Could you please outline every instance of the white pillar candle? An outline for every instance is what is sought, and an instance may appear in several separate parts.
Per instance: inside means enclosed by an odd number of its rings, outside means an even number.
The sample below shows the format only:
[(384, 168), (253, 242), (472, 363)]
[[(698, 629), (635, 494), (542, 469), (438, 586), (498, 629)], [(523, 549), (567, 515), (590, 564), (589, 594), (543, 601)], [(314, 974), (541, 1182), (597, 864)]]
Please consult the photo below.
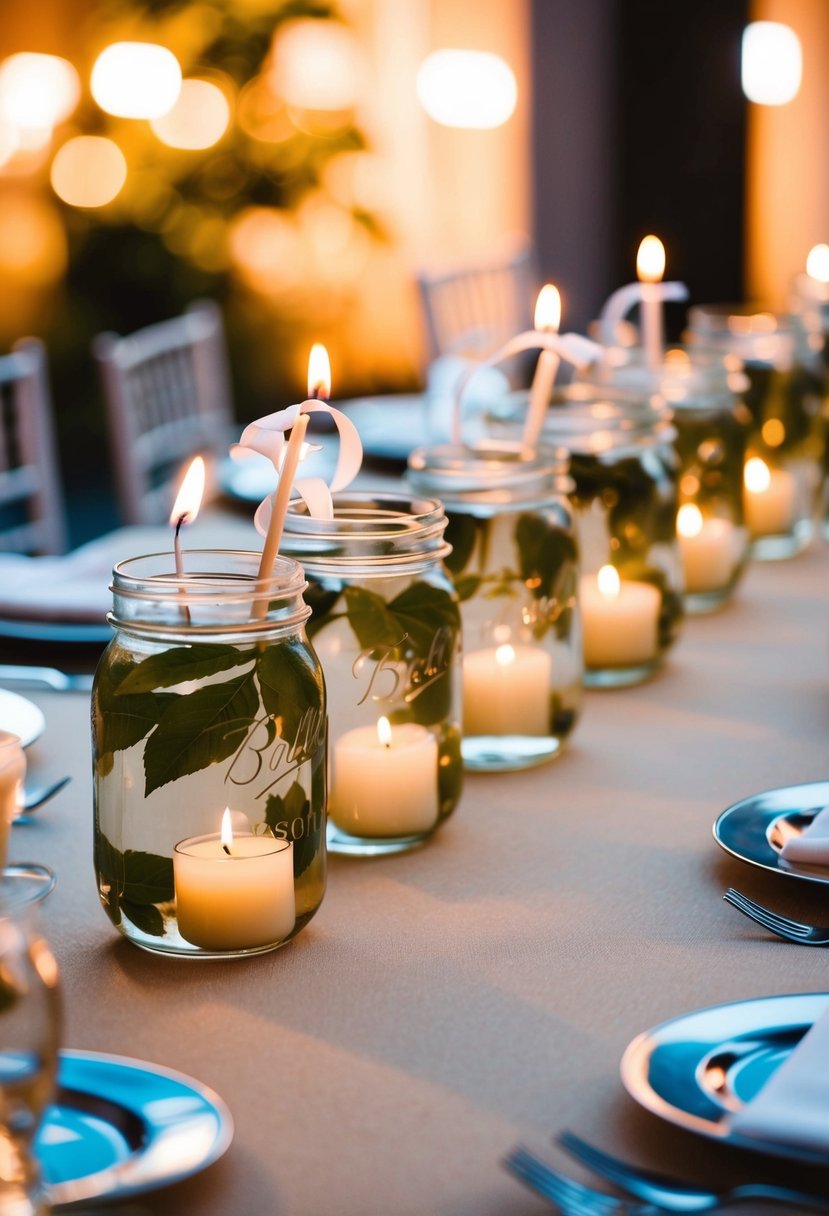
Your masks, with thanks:
[(579, 591), (583, 632), (584, 657), (586, 666), (593, 669), (633, 666), (653, 660), (657, 651), (657, 629), (661, 599), (658, 589), (650, 584), (638, 581), (621, 581), (613, 566), (603, 566), (597, 576), (582, 576)]
[(677, 533), (684, 574), (685, 591), (690, 594), (711, 592), (727, 586), (733, 574), (736, 545), (735, 529), (730, 520), (717, 517), (704, 517), (697, 506), (691, 502), (680, 507), (677, 518)]
[(414, 723), (402, 723), (389, 727), (387, 719), (381, 718), (376, 726), (354, 728), (340, 736), (333, 744), (333, 776), (329, 804), (329, 814), (335, 826), (356, 837), (396, 837), (425, 833), (435, 826), (438, 816), (438, 749), (436, 737), (424, 726)]
[(292, 842), (265, 835), (233, 835), (230, 829), (230, 812), (226, 810), (222, 825), (222, 832), (183, 840), (176, 845), (173, 858), (178, 928), (182, 936), (193, 945), (210, 950), (240, 950), (271, 945), (283, 940), (293, 929), (296, 918)]
[(23, 788), (26, 772), (26, 761), (20, 738), (10, 732), (0, 731), (0, 871), (6, 864), (9, 831), (12, 821), (21, 814), (23, 800)]
[(797, 486), (794, 476), (786, 469), (770, 468), (760, 457), (752, 457), (746, 463), (744, 471), (744, 508), (747, 526), (753, 536), (785, 535), (790, 532), (795, 520), (797, 504)]
[(510, 735), (541, 736), (550, 735), (550, 703), (552, 672), (552, 656), (541, 647), (505, 644), (494, 648), (482, 649), (465, 654), (463, 662), (463, 732), (465, 736), (496, 736)]

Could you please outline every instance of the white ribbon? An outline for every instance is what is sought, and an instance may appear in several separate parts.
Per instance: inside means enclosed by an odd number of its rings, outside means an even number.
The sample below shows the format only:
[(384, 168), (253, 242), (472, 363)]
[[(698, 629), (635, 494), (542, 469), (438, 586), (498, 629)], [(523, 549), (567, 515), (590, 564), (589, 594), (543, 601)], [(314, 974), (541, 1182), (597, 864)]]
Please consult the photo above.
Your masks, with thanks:
[(647, 285), (662, 302), (671, 301), (682, 301), (688, 299), (688, 290), (686, 285), (678, 280), (648, 284), (638, 282), (629, 284), (618, 289), (608, 298), (599, 315), (599, 336), (605, 346), (617, 346), (617, 326), (637, 304), (641, 303), (643, 295), (642, 288)]
[[(333, 519), (333, 505), (332, 494), (348, 486), (357, 475), (361, 467), (363, 451), (359, 434), (353, 422), (341, 411), (318, 399), (308, 399), (250, 423), (243, 431), (239, 443), (231, 446), (230, 455), (234, 460), (247, 459), (257, 454), (263, 455), (272, 462), (279, 478), (286, 445), (285, 432), (292, 428), (300, 414), (323, 413), (331, 417), (337, 428), (339, 440), (338, 460), (330, 482), (321, 477), (295, 479), (293, 488), (305, 502), (311, 515), (320, 518)], [(273, 506), (273, 494), (269, 494), (259, 505), (254, 515), (254, 523), (258, 532), (263, 535), (267, 534)], [(311, 445), (316, 451), (320, 445)]]
[(602, 354), (602, 347), (588, 338), (575, 333), (560, 334), (549, 330), (529, 330), (520, 333), (505, 343), (485, 360), (470, 367), (456, 380), (453, 427), (453, 438), (456, 443), (462, 443), (462, 398), (472, 377), (484, 367), (495, 365), (510, 356), (531, 349), (550, 350), (580, 369), (598, 360)]

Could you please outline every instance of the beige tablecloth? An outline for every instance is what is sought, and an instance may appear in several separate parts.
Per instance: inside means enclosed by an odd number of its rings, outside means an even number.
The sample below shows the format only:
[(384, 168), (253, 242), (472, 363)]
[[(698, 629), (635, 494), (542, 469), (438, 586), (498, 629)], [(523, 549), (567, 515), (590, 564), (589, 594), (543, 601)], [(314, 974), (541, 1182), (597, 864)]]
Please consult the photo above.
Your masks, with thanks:
[(91, 860), (92, 813), (87, 698), (82, 694), (29, 694), (44, 708), (48, 729), (28, 754), (33, 776), (73, 774), (72, 784), (12, 835), (11, 858), (44, 861), (58, 872), (58, 887), (44, 907), (44, 923), (63, 973), (66, 1046), (127, 1054), (183, 1070), (218, 1090), (233, 1110), (237, 1135), (226, 1157), (198, 1177), (140, 1198), (140, 1213), (267, 1216), (492, 1216), (549, 1210), (502, 1170), (498, 1159), (519, 1140), (542, 1149), (563, 1126), (641, 1161), (719, 1182), (757, 1174), (829, 1187), (829, 1175), (741, 1155), (662, 1122), (629, 1099), (617, 1075), (622, 1049), (641, 1030), (697, 1007), (773, 993), (829, 990), (829, 953), (774, 941), (721, 901), (722, 890), (732, 884), (787, 911), (827, 921), (827, 889), (763, 873), (723, 854), (711, 840), (712, 821), (727, 804), (764, 788), (829, 778), (829, 553), (822, 546), (792, 561), (750, 568), (734, 604), (716, 616), (689, 619), (661, 675), (637, 689), (590, 694), (568, 751), (550, 765), (519, 774), (469, 777), (457, 814), (425, 848), (377, 861), (332, 858), (328, 892), (318, 916), (291, 946), (254, 960), (205, 963), (151, 956), (121, 940), (98, 905)]

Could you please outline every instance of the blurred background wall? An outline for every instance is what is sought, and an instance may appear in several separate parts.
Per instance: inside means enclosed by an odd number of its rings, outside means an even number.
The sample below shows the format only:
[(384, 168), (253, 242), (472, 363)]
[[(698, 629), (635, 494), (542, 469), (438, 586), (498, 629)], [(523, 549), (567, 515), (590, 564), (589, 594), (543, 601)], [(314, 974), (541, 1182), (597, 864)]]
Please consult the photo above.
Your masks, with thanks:
[[(239, 422), (299, 398), (311, 341), (324, 341), (331, 354), (335, 397), (413, 389), (424, 383), (424, 338), (413, 278), (420, 268), (441, 269), (532, 240), (541, 280), (553, 280), (563, 293), (565, 328), (585, 329), (610, 291), (633, 278), (638, 240), (651, 231), (667, 245), (667, 277), (686, 281), (693, 303), (754, 297), (780, 305), (810, 246), (829, 233), (829, 171), (824, 157), (829, 119), (829, 7), (824, 0), (700, 0), (681, 9), (662, 0), (90, 0), (5, 0), (0, 28), (0, 112), (5, 61), (17, 51), (65, 56), (77, 71), (81, 95), (71, 112), (47, 130), (30, 129), (13, 148), (0, 121), (0, 347), (36, 332), (49, 346), (60, 448), (69, 497), (108, 509), (106, 435), (89, 343), (102, 328), (123, 333), (175, 314), (200, 295), (214, 296), (225, 310)], [(212, 84), (225, 100), (227, 123), (211, 144), (196, 148), (173, 147), (161, 124), (109, 115), (90, 97), (90, 73), (97, 56), (109, 44), (123, 39), (156, 42), (173, 49), (187, 76)], [(510, 68), (518, 88), (514, 110), (490, 130), (435, 122), (418, 99), (418, 72), (430, 52), (450, 48), (493, 52)], [(789, 21), (804, 45), (804, 87), (790, 106), (768, 107), (748, 104), (740, 88), (740, 39), (747, 20)], [(109, 140), (124, 160), (125, 180), (108, 202), (88, 202), (105, 175), (80, 159), (59, 179), (56, 159), (74, 139), (91, 136)], [(668, 327), (677, 336), (685, 314), (676, 306)]]

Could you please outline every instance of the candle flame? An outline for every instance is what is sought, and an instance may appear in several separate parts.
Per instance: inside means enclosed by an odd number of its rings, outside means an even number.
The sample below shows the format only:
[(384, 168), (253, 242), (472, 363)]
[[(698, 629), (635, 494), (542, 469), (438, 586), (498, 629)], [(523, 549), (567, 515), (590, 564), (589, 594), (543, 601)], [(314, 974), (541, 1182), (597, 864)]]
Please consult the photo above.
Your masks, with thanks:
[(760, 457), (752, 457), (746, 463), (744, 469), (744, 485), (749, 492), (761, 493), (767, 490), (771, 483), (771, 476), (768, 466)]
[(387, 717), (382, 716), (378, 719), (377, 726), (377, 731), (378, 739), (381, 745), (387, 748), (391, 746), (392, 736), (391, 727)]
[(822, 283), (829, 283), (829, 245), (821, 243), (814, 246), (808, 254), (806, 262), (806, 272), (812, 278)]
[(329, 355), (326, 348), (322, 344), (314, 343), (309, 354), (308, 375), (308, 397), (329, 400), (331, 388), (331, 375)]
[(695, 537), (701, 533), (703, 525), (703, 516), (698, 506), (693, 503), (685, 503), (679, 509), (677, 516), (677, 530), (680, 536), (687, 538)]
[(647, 235), (641, 242), (638, 250), (636, 264), (637, 276), (640, 282), (657, 283), (661, 281), (664, 275), (666, 262), (664, 246), (659, 238), (653, 235)]
[(225, 851), (229, 852), (233, 842), (232, 816), (229, 808), (225, 808), (221, 822), (221, 844)]
[(534, 316), (534, 326), (536, 330), (557, 332), (560, 326), (561, 318), (561, 297), (557, 288), (552, 284), (547, 284), (542, 287), (537, 299)]
[(171, 525), (194, 522), (200, 507), (205, 485), (205, 464), (202, 457), (196, 456), (190, 465), (184, 478), (175, 501), (169, 520)]
[(511, 644), (504, 644), (497, 647), (495, 654), (496, 662), (502, 667), (507, 667), (515, 661), (515, 651)]
[(597, 576), (598, 591), (608, 599), (615, 599), (619, 597), (621, 586), (620, 577), (615, 567), (608, 565), (604, 565), (599, 570)]

